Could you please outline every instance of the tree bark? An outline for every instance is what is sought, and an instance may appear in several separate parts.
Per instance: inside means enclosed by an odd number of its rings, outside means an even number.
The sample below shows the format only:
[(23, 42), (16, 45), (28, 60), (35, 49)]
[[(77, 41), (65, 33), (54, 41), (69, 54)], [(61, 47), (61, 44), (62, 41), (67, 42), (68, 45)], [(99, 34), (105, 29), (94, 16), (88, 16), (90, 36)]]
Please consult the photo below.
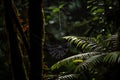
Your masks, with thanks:
[(6, 28), (9, 36), (10, 49), (11, 65), (14, 78), (14, 80), (27, 80), (27, 78), (24, 67), (21, 54), (20, 51), (18, 43), (17, 35), (15, 25), (16, 25), (15, 20), (15, 16), (13, 16), (14, 12), (13, 9), (12, 0), (4, 0), (5, 15)]
[(30, 66), (31, 64), (29, 79), (32, 80), (42, 80), (42, 59), (43, 49), (44, 37), (44, 33), (43, 20), (42, 5), (42, 0), (34, 0), (36, 1), (32, 0), (29, 0), (29, 20), (30, 36), (30, 48), (31, 52), (30, 50), (31, 53), (29, 54)]

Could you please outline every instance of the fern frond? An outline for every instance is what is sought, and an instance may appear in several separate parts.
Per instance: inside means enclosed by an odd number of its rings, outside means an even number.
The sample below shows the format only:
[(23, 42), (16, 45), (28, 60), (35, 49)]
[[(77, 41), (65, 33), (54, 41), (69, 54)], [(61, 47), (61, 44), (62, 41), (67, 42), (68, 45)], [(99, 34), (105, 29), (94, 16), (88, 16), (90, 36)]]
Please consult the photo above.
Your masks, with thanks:
[(88, 37), (82, 37), (70, 36), (66, 36), (62, 38), (68, 40), (69, 43), (72, 44), (76, 44), (76, 47), (79, 47), (85, 52), (97, 51), (99, 48), (99, 50), (102, 49), (102, 46), (98, 44), (94, 38)]
[(99, 55), (95, 55), (86, 60), (82, 63), (78, 65), (75, 71), (88, 69), (89, 68), (93, 68), (99, 64), (103, 61), (103, 58), (105, 54), (97, 54)]
[(114, 52), (109, 53), (104, 57), (103, 61), (109, 63), (120, 63), (120, 51), (116, 51)]
[(92, 56), (99, 54), (99, 52), (87, 52), (89, 53), (84, 53), (75, 55), (64, 59), (60, 61), (59, 61), (51, 67), (52, 70), (60, 68), (61, 66), (69, 64), (70, 61), (71, 63), (71, 61), (80, 59), (84, 60), (90, 58)]
[(78, 78), (79, 74), (70, 74), (68, 75), (60, 76), (55, 80), (74, 80)]
[(82, 63), (77, 66), (76, 71), (79, 69), (80, 70), (88, 69), (89, 68), (93, 68), (99, 64), (102, 63), (111, 63), (109, 64), (116, 63), (120, 63), (120, 51), (114, 51), (116, 52), (107, 53), (95, 55), (89, 58)]
[(106, 40), (109, 41), (110, 41), (110, 46), (112, 51), (118, 51), (120, 48), (119, 46), (120, 44), (117, 33), (116, 35), (112, 35), (109, 39)]

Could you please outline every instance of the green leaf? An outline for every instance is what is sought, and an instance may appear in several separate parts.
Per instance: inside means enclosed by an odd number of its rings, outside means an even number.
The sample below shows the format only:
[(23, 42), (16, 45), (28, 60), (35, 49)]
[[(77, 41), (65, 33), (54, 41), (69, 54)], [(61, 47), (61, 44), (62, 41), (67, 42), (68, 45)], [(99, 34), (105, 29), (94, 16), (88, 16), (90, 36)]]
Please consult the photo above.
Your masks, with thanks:
[(79, 60), (73, 60), (74, 63), (80, 63), (84, 61), (81, 59), (77, 59)]
[(95, 21), (99, 19), (99, 17), (97, 16), (95, 17), (91, 20)]
[(54, 13), (59, 12), (59, 8), (54, 8), (53, 11)]
[(91, 3), (95, 1), (96, 0), (88, 0), (87, 3)]
[(98, 9), (94, 11), (92, 12), (94, 13), (100, 13), (104, 12), (104, 9)]
[(96, 6), (95, 6), (91, 9), (91, 11), (92, 13), (95, 9), (96, 11), (98, 7)]
[(62, 7), (66, 4), (61, 4), (59, 7), (59, 9), (64, 8)]

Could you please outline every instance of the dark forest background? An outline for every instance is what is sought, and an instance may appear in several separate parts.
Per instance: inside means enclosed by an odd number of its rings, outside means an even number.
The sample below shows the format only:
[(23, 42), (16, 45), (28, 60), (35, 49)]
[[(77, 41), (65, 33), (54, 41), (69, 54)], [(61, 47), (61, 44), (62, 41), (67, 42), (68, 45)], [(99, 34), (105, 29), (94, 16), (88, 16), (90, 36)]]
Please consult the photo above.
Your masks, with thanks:
[(119, 80), (120, 54), (120, 15), (120, 0), (52, 0), (54, 1), (48, 0), (35, 0), (37, 1), (31, 0), (1, 0), (0, 3), (0, 79), (3, 80), (61, 80)]

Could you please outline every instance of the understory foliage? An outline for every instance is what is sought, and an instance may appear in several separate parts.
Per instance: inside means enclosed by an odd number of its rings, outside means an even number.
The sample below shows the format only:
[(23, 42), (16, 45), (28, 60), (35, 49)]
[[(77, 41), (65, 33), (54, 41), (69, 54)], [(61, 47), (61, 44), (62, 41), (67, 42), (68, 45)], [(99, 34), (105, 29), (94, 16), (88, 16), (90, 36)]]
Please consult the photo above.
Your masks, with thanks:
[[(45, 0), (45, 4), (44, 11), (45, 9), (46, 29), (46, 54), (45, 58), (47, 67), (45, 68), (46, 73), (44, 77), (49, 80), (101, 80), (113, 80), (117, 78), (118, 76), (119, 67), (120, 57), (120, 50), (119, 45), (120, 47), (119, 32), (119, 24), (120, 20), (118, 19), (120, 10), (119, 9), (119, 1), (117, 0), (82, 0), (68, 0), (70, 1), (62, 0), (58, 0), (53, 2), (49, 2), (48, 3), (46, 2), (50, 0)], [(52, 62), (48, 61), (51, 60)], [(52, 58), (49, 57), (52, 56)]]
[[(76, 55), (71, 56), (57, 62), (56, 64), (52, 65), (51, 70), (57, 70), (63, 67), (61, 66), (64, 66), (64, 68), (68, 68), (74, 72), (74, 74), (71, 73), (73, 72), (66, 72), (66, 75), (65, 73), (63, 77), (60, 73), (59, 75), (61, 76), (56, 78), (63, 78), (59, 80), (65, 80), (63, 79), (71, 80), (75, 78), (76, 78), (77, 80), (78, 76), (74, 76), (79, 74), (79, 78), (82, 73), (80, 72), (83, 72), (87, 70), (89, 74), (91, 77), (92, 80), (94, 78), (98, 80), (95, 76), (96, 75), (100, 75), (101, 73), (99, 72), (99, 68), (101, 65), (101, 68), (106, 68), (112, 65), (113, 64), (119, 64), (120, 62), (120, 51), (118, 50), (114, 50), (118, 47), (117, 45), (119, 44), (117, 40), (118, 38), (116, 34), (116, 37), (112, 38), (114, 36), (112, 36), (106, 40), (102, 40), (102, 42), (98, 42), (99, 38), (97, 41), (95, 38), (83, 37), (70, 36), (62, 37), (67, 40), (68, 40), (68, 41), (71, 45), (75, 45), (77, 49), (78, 47), (82, 49), (84, 53), (80, 53)], [(91, 70), (93, 70), (92, 74), (91, 71)], [(105, 74), (104, 70), (103, 73), (104, 74)], [(107, 65), (106, 66), (106, 67), (103, 66)], [(84, 78), (85, 77), (81, 78), (84, 79)], [(70, 76), (67, 75), (69, 74)], [(112, 50), (111, 48), (112, 46)], [(73, 75), (70, 75), (71, 74)]]

